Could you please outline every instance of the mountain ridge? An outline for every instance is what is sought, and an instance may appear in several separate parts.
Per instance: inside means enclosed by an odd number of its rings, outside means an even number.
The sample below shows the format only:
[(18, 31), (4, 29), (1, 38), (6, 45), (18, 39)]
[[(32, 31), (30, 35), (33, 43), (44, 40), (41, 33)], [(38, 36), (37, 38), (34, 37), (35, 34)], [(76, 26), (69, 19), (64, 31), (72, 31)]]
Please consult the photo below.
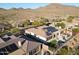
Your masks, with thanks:
[(20, 8), (15, 9), (17, 8), (11, 9), (7, 9), (7, 10), (2, 8), (2, 10), (0, 7), (0, 17), (3, 17), (1, 16), (5, 17), (5, 15), (8, 21), (9, 19), (13, 21), (13, 20), (16, 21), (22, 21), (26, 19), (30, 19), (34, 20), (39, 17), (43, 17), (51, 19), (52, 18), (54, 17), (52, 16), (61, 16), (65, 17), (70, 15), (75, 16), (79, 16), (79, 7), (71, 6), (60, 4), (55, 3), (57, 4), (52, 3), (54, 4), (50, 4), (46, 6), (35, 9), (28, 9), (30, 8), (26, 9)]

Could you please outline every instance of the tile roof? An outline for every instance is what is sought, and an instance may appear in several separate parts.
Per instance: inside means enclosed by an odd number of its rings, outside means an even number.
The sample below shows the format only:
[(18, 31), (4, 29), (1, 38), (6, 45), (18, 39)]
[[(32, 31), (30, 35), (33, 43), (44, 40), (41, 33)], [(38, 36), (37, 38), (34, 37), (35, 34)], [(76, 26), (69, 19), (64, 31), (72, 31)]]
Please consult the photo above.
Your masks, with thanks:
[(37, 42), (32, 41), (28, 41), (27, 48), (28, 51), (30, 51), (36, 48), (42, 44)]
[(39, 26), (41, 27), (31, 28), (24, 30), (27, 32), (33, 33), (42, 37), (46, 38), (46, 39), (54, 32), (58, 30), (53, 27), (47, 26)]

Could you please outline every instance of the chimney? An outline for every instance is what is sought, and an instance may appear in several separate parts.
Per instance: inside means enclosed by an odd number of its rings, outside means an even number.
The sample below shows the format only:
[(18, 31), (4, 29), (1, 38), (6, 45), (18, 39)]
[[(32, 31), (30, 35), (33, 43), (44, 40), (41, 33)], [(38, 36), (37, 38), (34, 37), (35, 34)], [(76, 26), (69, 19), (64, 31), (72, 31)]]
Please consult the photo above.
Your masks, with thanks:
[(22, 46), (21, 41), (18, 41), (18, 46), (21, 47)]

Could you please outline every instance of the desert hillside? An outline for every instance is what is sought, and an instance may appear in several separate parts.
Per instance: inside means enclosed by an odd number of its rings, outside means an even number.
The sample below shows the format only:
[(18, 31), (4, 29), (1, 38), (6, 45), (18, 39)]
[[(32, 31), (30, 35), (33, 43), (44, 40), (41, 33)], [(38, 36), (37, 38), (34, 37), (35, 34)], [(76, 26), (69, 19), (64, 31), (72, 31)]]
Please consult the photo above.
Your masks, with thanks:
[(53, 18), (55, 17), (53, 16), (58, 16), (65, 17), (71, 15), (75, 16), (79, 16), (79, 7), (71, 6), (67, 6), (62, 4), (58, 4), (52, 3), (54, 4), (50, 4), (44, 7), (40, 7), (36, 9), (31, 9), (27, 8), (29, 9), (18, 8), (6, 9), (0, 8), (0, 20), (10, 20), (11, 23), (15, 22), (19, 22), (19, 23), (25, 20), (26, 19), (30, 19), (34, 20), (39, 17), (44, 17), (49, 18), (49, 20)]

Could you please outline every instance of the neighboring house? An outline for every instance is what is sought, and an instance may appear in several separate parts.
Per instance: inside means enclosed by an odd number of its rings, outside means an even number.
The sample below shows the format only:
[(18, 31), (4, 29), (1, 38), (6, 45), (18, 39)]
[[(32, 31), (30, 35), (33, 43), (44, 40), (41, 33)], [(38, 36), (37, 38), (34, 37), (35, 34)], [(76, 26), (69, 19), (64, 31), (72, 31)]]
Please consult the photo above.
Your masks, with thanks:
[(7, 36), (9, 35), (5, 35), (1, 37), (0, 40), (0, 55), (30, 55), (28, 54), (32, 55), (37, 54), (41, 54), (41, 43), (36, 42), (32, 41), (29, 41), (29, 39), (26, 40), (26, 39), (14, 36), (15, 35)]
[[(0, 41), (1, 40), (4, 42), (0, 43), (0, 55), (6, 55), (11, 53), (19, 49), (18, 41), (22, 42), (21, 43), (25, 40), (23, 39), (21, 39), (16, 37), (12, 35), (11, 37), (6, 36), (4, 37), (5, 36), (1, 37)], [(14, 38), (11, 38), (12, 37)]]

